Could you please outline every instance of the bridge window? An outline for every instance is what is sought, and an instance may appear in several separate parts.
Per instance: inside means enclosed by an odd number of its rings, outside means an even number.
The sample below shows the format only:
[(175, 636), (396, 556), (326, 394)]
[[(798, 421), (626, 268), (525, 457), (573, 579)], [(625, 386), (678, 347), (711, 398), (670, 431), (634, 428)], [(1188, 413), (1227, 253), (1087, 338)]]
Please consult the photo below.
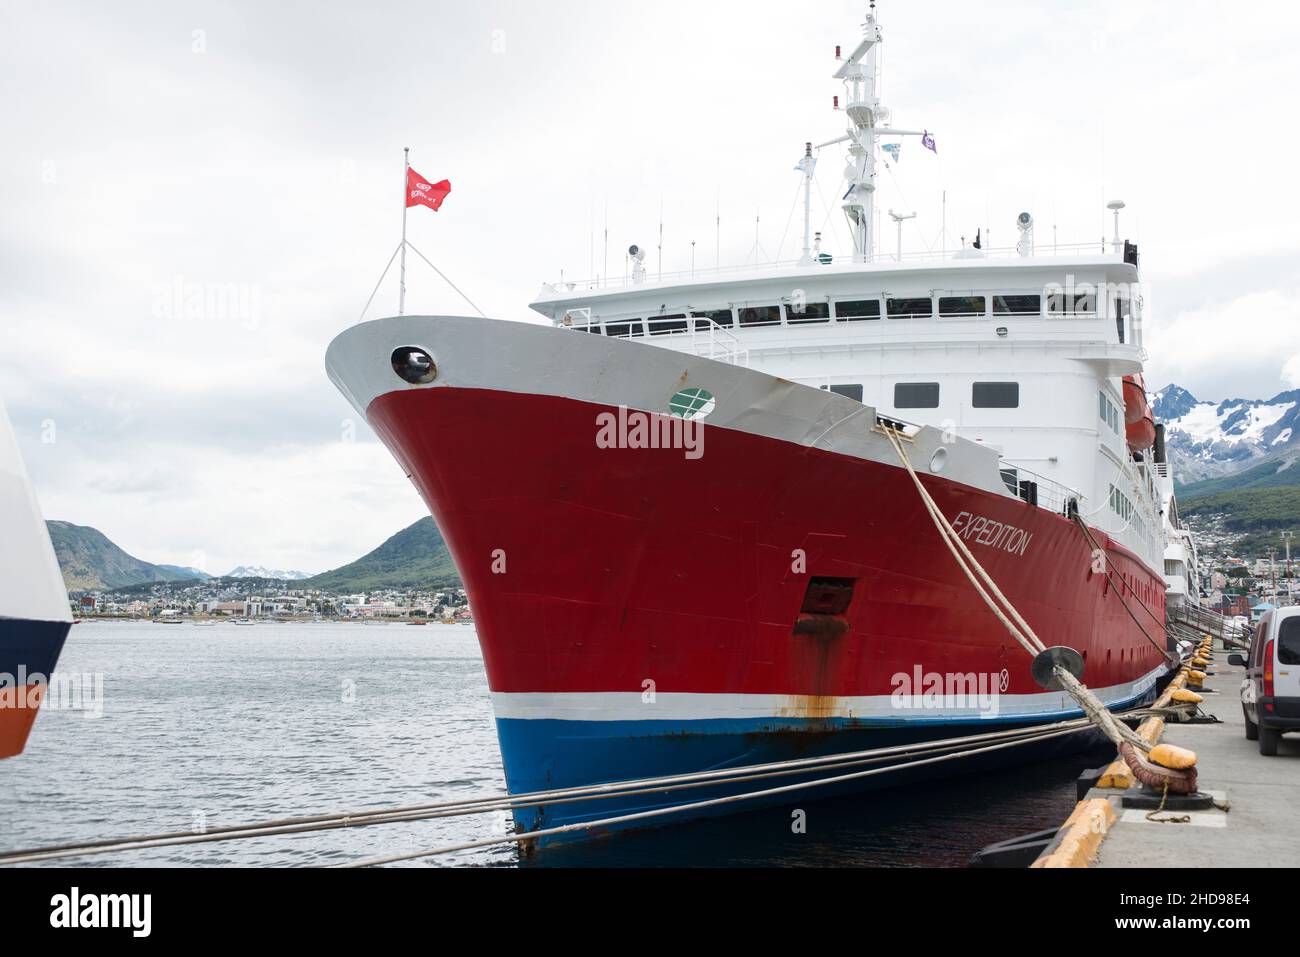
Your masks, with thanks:
[(895, 385), (894, 404), (895, 409), (935, 409), (939, 408), (940, 388), (939, 383), (899, 383)]
[(890, 318), (924, 319), (933, 318), (933, 300), (928, 298), (911, 298), (909, 299), (889, 299), (888, 304), (888, 314)]
[(995, 316), (1013, 315), (1040, 316), (1042, 312), (1042, 296), (1036, 295), (1005, 295), (993, 297), (993, 310)]
[(960, 297), (944, 297), (939, 300), (939, 311), (941, 318), (984, 318), (987, 314), (987, 302), (983, 296), (962, 296)]
[(772, 326), (781, 324), (781, 307), (777, 305), (763, 305), (765, 306), (743, 307), (738, 310), (740, 325), (750, 327)]
[(787, 323), (794, 324), (828, 323), (831, 319), (829, 302), (809, 302), (802, 305), (796, 303), (786, 304)]
[(689, 328), (684, 314), (655, 317), (648, 321), (651, 336), (658, 336), (686, 332)]
[(734, 323), (734, 317), (731, 309), (723, 310), (693, 311), (692, 315), (696, 318), (695, 327), (697, 331), (706, 331), (715, 325), (730, 329)]
[(1052, 294), (1047, 297), (1047, 311), (1050, 316), (1079, 317), (1092, 318), (1096, 317), (1097, 299), (1094, 292), (1081, 292), (1072, 290)]
[(974, 408), (981, 409), (1016, 409), (1020, 407), (1020, 387), (1018, 383), (974, 383), (972, 402)]
[(607, 335), (614, 337), (635, 337), (644, 335), (644, 328), (640, 319), (619, 322), (606, 322)]
[(880, 300), (841, 301), (835, 303), (835, 312), (837, 320), (845, 322), (864, 321), (872, 321), (881, 319), (881, 307)]

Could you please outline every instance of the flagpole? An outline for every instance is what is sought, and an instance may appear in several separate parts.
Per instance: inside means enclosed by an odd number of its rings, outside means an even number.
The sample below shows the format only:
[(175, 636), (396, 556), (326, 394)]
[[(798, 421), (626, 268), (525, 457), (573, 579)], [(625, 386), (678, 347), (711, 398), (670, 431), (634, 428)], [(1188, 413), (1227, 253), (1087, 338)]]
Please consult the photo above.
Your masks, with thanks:
[(406, 289), (407, 212), (408, 208), (409, 172), (409, 148), (404, 148), (403, 201), (403, 208), (400, 277), (399, 304), (399, 316), (404, 316)]

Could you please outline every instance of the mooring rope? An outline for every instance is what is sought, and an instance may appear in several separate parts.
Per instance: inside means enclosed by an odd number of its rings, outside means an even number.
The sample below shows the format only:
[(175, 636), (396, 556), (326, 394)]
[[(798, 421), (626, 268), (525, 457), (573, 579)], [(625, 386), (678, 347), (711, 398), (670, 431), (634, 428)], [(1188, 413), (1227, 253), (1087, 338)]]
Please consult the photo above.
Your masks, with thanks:
[[(753, 792), (749, 792), (692, 803), (668, 806), (594, 821), (587, 821), (519, 834), (490, 838), (427, 850), (379, 857), (337, 865), (337, 868), (364, 868), (411, 861), (470, 850), (513, 843), (523, 843), (594, 828), (604, 828), (681, 813), (776, 796), (813, 788), (859, 780), (903, 769), (936, 764), (955, 759), (999, 751), (1025, 742), (1011, 741), (948, 755), (927, 758), (901, 765), (896, 765)], [(1035, 742), (1077, 733), (1080, 729), (1070, 729), (1036, 736), (1031, 739)]]
[(1103, 570), (1112, 588), (1116, 590), (1120, 602), (1145, 638), (1165, 656), (1169, 651), (1149, 634), (1134, 614), (1124, 596), (1124, 589), (1127, 588), (1137, 602), (1160, 626), (1163, 630), (1168, 631), (1167, 623), (1158, 618), (1145, 604), (1123, 577), (1120, 580), (1124, 588), (1120, 588), (1116, 584), (1104, 552), (1081, 517), (1075, 512), (1073, 520), (1093, 548), (1095, 554), (1099, 552), (1103, 555)]
[[(890, 442), (916, 488), (937, 529), (965, 574), (990, 610), (1029, 654), (1036, 658), (1046, 651), (1046, 647), (1012, 604), (998, 588), (991, 577), (970, 551), (939, 508), (915, 471), (896, 430), (882, 426), (881, 430)], [(1152, 746), (1118, 721), (1101, 700), (1064, 667), (1057, 665), (1053, 672), (1063, 689), (1073, 697), (1085, 713), (1118, 747), (1125, 743), (1149, 752)], [(987, 590), (978, 583), (977, 576), (988, 585)]]
[(903, 762), (880, 771), (906, 768), (916, 763), (908, 758), (950, 752), (949, 757), (959, 757), (972, 744), (1005, 742), (1008, 746), (1036, 741), (1045, 735), (1072, 734), (1089, 729), (1086, 719), (1072, 720), (933, 741), (743, 767), (511, 795), (495, 795), (393, 808), (281, 819), (252, 824), (224, 826), (197, 833), (185, 831), (58, 845), (0, 853), (0, 865), (24, 864), (121, 852), (220, 842), (473, 815), (555, 805), (677, 791), (842, 769), (896, 758)]

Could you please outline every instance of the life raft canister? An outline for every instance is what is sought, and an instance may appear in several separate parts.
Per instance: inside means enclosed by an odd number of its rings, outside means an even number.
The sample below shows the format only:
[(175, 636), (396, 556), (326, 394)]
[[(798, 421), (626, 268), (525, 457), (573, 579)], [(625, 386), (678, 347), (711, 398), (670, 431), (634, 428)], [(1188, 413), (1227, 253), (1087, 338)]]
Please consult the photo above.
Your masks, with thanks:
[(1133, 452), (1140, 452), (1149, 449), (1155, 444), (1156, 432), (1153, 412), (1147, 398), (1143, 375), (1126, 376), (1123, 381), (1125, 405), (1126, 436), (1129, 449)]

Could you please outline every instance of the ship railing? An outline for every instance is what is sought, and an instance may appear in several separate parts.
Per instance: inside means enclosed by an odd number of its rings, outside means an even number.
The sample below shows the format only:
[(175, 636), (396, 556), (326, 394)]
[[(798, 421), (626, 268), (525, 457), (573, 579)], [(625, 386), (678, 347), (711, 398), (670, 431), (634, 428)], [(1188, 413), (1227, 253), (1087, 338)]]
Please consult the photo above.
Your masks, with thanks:
[(737, 366), (749, 367), (750, 353), (736, 336), (712, 320), (698, 317), (688, 318), (691, 328), (690, 332), (693, 354), (700, 357)]
[(564, 280), (543, 284), (543, 297), (560, 297), (573, 293), (647, 286), (676, 285), (701, 280), (735, 277), (739, 275), (801, 269), (811, 271), (833, 266), (938, 263), (976, 259), (1036, 259), (1090, 255), (1122, 255), (1110, 242), (1095, 241), (1091, 243), (1069, 244), (1037, 244), (1031, 256), (1024, 256), (1018, 246), (1001, 247), (976, 250), (969, 247), (957, 250), (926, 250), (904, 253), (900, 256), (894, 253), (878, 253), (869, 258), (851, 255), (839, 257), (821, 253), (820, 261), (808, 264), (798, 260), (777, 260), (674, 271), (661, 271), (644, 275), (605, 276), (578, 280)]
[(1071, 505), (1081, 513), (1086, 513), (1086, 498), (1073, 488), (1034, 472), (1007, 460), (1003, 460), (1000, 465), (1002, 480), (1009, 492), (1023, 501), (1067, 518), (1072, 514)]
[[(749, 367), (750, 354), (737, 336), (710, 318), (688, 314), (685, 318), (677, 318), (657, 323), (652, 319), (645, 327), (639, 323), (619, 338), (671, 347), (688, 343), (690, 348), (682, 350), (699, 357), (742, 367)], [(560, 323), (560, 327), (586, 333), (590, 326), (597, 324), (590, 307), (568, 309)]]

